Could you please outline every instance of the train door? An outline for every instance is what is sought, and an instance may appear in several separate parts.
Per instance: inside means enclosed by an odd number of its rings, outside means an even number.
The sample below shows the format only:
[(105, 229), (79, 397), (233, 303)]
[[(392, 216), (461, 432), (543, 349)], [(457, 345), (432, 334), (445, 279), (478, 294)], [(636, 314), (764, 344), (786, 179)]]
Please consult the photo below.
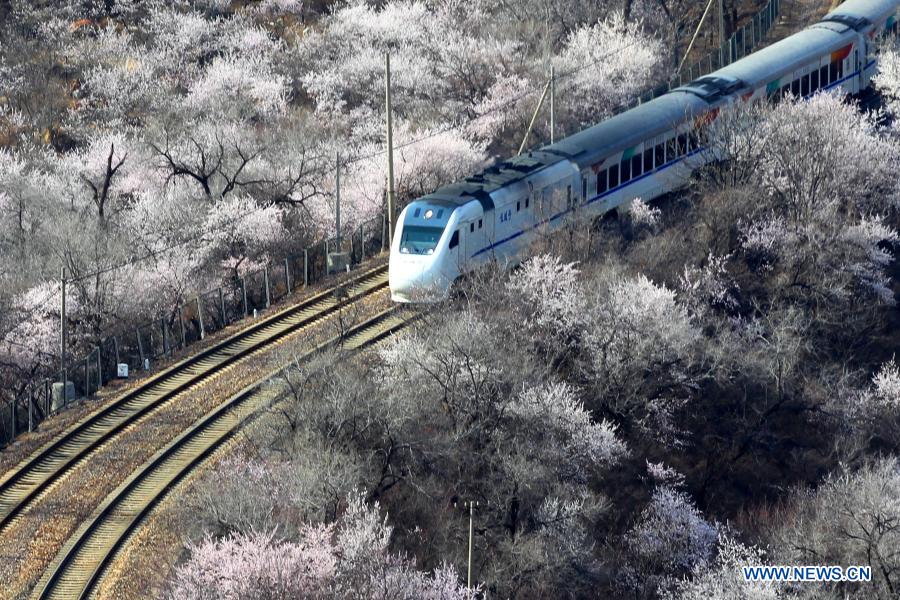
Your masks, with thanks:
[[(496, 241), (495, 235), (496, 227), (496, 211), (492, 209), (485, 213), (483, 218), (484, 222), (483, 229), (483, 237), (482, 239), (485, 247), (492, 247)], [(493, 251), (488, 253), (493, 257)]]
[(465, 255), (462, 251), (463, 247), (461, 243), (463, 234), (463, 227), (461, 224), (451, 235), (448, 246), (448, 258), (445, 264), (452, 265), (456, 264), (460, 272), (462, 272), (465, 260)]
[(459, 227), (460, 231), (460, 262), (461, 266), (467, 264), (476, 252), (481, 248), (477, 241), (478, 237), (477, 224), (477, 219), (462, 221)]

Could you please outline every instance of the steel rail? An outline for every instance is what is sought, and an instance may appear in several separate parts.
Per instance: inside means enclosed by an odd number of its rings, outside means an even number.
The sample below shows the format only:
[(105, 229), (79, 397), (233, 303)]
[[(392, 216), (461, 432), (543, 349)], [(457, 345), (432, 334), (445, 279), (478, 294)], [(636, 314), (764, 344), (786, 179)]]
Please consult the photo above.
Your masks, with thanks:
[[(335, 286), (274, 314), (214, 345), (183, 360), (151, 378), (136, 389), (90, 414), (39, 449), (0, 479), (0, 533), (9, 526), (17, 516), (66, 472), (139, 419), (160, 409), (180, 393), (207, 379), (222, 369), (237, 362), (294, 332), (310, 325), (343, 307), (387, 286), (387, 266), (383, 265), (364, 272), (349, 282)], [(341, 289), (346, 293), (335, 293)]]
[[(62, 548), (34, 590), (33, 597), (40, 600), (55, 598), (81, 599), (90, 597), (117, 552), (152, 510), (171, 489), (201, 465), (242, 427), (288, 389), (272, 381), (291, 367), (282, 367), (272, 371), (264, 380), (249, 386), (207, 414), (151, 458), (105, 499), (89, 520), (84, 523)], [(342, 336), (335, 337), (303, 355), (298, 361), (305, 362), (326, 349), (338, 347), (351, 354), (372, 345), (408, 325), (418, 316), (394, 306), (351, 328)]]

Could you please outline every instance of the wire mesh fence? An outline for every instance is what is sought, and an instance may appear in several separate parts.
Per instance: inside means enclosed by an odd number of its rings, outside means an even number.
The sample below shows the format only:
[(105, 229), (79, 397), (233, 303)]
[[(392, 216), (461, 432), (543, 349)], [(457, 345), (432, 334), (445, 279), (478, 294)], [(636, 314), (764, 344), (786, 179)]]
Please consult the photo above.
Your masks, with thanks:
[(647, 102), (691, 81), (720, 69), (752, 53), (760, 44), (775, 25), (780, 14), (781, 0), (769, 0), (765, 6), (746, 24), (737, 30), (719, 47), (714, 49), (702, 58), (682, 69), (669, 81), (650, 90), (625, 107), (623, 111), (642, 103)]
[(260, 313), (291, 294), (294, 290), (324, 281), (329, 276), (328, 253), (345, 252), (350, 265), (356, 265), (386, 249), (386, 218), (383, 214), (363, 223), (338, 239), (324, 240), (295, 253), (273, 260), (261, 269), (254, 270), (226, 285), (200, 293), (180, 304), (168, 318), (155, 319), (105, 337), (83, 357), (67, 357), (65, 373), (48, 369), (43, 376), (31, 378), (15, 399), (0, 405), (0, 447), (10, 443), (17, 435), (34, 429), (44, 419), (78, 401), (93, 395), (104, 386), (121, 375), (120, 368), (127, 365), (129, 376), (151, 369), (159, 359), (167, 357), (245, 317)]

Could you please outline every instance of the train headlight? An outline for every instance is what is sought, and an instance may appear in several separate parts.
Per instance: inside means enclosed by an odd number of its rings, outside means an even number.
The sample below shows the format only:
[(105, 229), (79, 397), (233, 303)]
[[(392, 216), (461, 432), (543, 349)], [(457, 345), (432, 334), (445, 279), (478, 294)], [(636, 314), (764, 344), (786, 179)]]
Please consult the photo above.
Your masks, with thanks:
[(426, 251), (426, 254), (430, 255), (433, 254), (434, 250), (430, 248)]
[(426, 220), (432, 218), (433, 214), (434, 216), (434, 212), (432, 209), (428, 209), (424, 214), (424, 217)]

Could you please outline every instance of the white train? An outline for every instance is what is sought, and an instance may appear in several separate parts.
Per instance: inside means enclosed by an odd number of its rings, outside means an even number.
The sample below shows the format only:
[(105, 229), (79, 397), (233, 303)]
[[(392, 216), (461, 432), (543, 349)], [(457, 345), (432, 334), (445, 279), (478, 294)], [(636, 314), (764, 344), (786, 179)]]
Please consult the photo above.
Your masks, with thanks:
[(539, 234), (559, 228), (572, 219), (593, 219), (638, 197), (649, 200), (685, 185), (692, 171), (706, 160), (693, 133), (695, 121), (738, 99), (777, 98), (789, 92), (806, 98), (819, 90), (838, 90), (844, 94), (855, 94), (868, 87), (875, 70), (877, 56), (871, 41), (884, 30), (896, 32), (899, 0), (848, 0), (818, 23), (719, 70), (540, 150), (495, 164), (483, 172), (413, 201), (400, 214), (391, 248), (388, 280), (394, 302), (435, 301), (446, 297), (454, 280), (492, 259), (511, 266), (521, 261)]

